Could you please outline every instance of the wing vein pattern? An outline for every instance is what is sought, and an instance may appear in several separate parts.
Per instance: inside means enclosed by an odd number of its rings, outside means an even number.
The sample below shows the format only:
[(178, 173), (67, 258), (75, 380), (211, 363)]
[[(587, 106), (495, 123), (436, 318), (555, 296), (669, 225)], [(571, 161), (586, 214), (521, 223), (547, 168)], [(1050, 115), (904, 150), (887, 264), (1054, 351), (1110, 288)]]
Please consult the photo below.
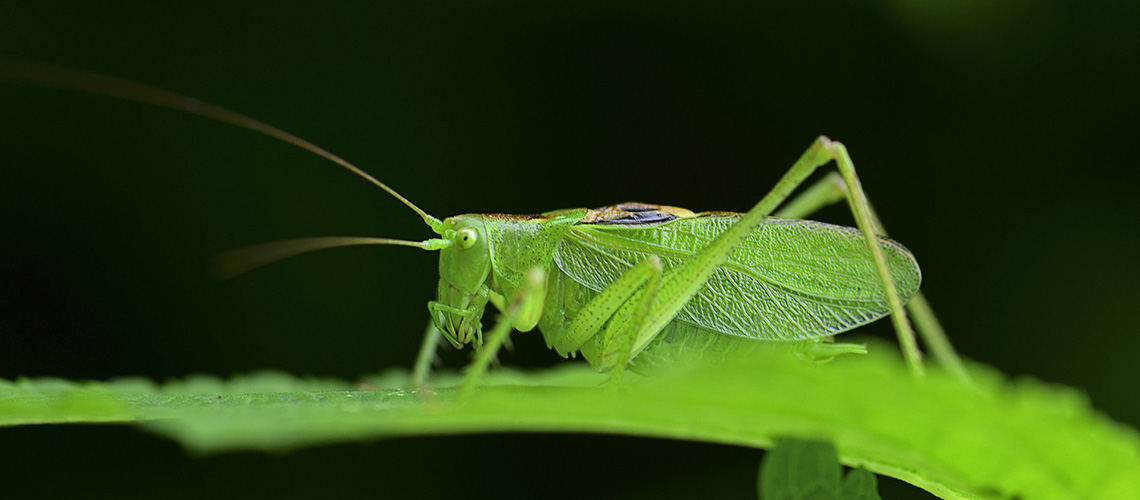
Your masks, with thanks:
[[(799, 340), (837, 334), (887, 315), (889, 308), (861, 234), (855, 229), (811, 221), (776, 218), (772, 217), (759, 226), (679, 313), (675, 319), (737, 337), (768, 340)], [(716, 213), (683, 217), (659, 223), (620, 225), (578, 224), (560, 243), (554, 257), (559, 269), (572, 279), (598, 293), (634, 265), (653, 254), (661, 258), (667, 272), (692, 256), (740, 219), (738, 214)], [(899, 244), (883, 237), (879, 240), (903, 300), (915, 295), (922, 278), (913, 256)]]

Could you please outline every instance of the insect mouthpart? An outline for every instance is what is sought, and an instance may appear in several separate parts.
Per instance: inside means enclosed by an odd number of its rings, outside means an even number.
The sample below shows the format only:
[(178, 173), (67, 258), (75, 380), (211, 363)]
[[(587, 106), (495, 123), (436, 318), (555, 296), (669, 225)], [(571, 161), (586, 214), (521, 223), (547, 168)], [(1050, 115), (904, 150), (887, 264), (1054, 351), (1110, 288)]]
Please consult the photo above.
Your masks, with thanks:
[(454, 347), (460, 348), (469, 343), (482, 344), (482, 328), (481, 320), (488, 298), (486, 294), (470, 294), (460, 290), (450, 283), (441, 279), (439, 286), (439, 301), (430, 302), (429, 306), (435, 326)]

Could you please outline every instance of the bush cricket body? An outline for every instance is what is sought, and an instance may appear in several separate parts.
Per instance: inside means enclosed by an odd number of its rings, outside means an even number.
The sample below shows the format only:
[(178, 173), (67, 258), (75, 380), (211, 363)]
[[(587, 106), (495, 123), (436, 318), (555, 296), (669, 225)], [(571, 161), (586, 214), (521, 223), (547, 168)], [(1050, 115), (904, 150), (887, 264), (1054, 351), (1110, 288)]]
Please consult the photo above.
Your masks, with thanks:
[[(922, 371), (917, 345), (902, 305), (917, 294), (921, 274), (911, 253), (885, 236), (867, 201), (845, 146), (820, 136), (770, 191), (747, 213), (712, 212), (696, 213), (677, 207), (630, 202), (594, 209), (563, 209), (534, 215), (466, 214), (441, 220), (427, 214), (388, 186), (343, 159), (289, 133), (234, 112), (159, 89), (89, 73), (7, 60), (0, 62), (0, 78), (123, 98), (191, 112), (268, 135), (322, 156), (379, 186), (420, 215), (437, 237), (421, 241), (363, 237), (318, 237), (268, 243), (224, 254), (230, 275), (308, 251), (352, 245), (402, 245), (440, 252), (440, 277), (437, 298), (427, 306), (436, 332), (429, 331), (415, 369), (414, 382), (423, 383), (435, 344), (441, 336), (457, 347), (474, 344), (477, 351), (460, 393), (469, 394), (511, 331), (541, 330), (548, 346), (565, 357), (580, 352), (595, 369), (611, 371), (614, 385), (630, 362), (650, 363), (667, 346), (727, 352), (748, 343), (826, 338), (891, 314), (907, 363), (916, 374)], [(859, 229), (771, 216), (813, 172), (834, 160), (839, 170), (788, 203), (783, 213), (805, 215), (826, 204), (846, 199)], [(481, 318), (489, 302), (502, 313), (484, 340)]]

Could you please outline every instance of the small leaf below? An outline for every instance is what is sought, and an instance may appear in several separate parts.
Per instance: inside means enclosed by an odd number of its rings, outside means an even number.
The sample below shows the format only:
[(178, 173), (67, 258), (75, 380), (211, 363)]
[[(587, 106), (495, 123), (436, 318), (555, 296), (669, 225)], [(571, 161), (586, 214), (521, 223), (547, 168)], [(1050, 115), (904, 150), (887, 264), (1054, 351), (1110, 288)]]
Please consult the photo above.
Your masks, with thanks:
[(831, 443), (794, 439), (779, 439), (776, 447), (767, 454), (761, 466), (758, 487), (761, 500), (881, 500), (877, 492), (877, 482), (873, 473), (862, 469), (852, 469), (843, 480), (842, 470), (835, 447)]

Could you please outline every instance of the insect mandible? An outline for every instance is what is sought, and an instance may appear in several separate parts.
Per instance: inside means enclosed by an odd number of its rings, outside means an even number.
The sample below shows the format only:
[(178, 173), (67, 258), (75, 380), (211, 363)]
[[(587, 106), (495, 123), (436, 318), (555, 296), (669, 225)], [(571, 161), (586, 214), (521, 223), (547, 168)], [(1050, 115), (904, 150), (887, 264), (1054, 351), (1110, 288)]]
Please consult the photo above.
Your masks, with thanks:
[[(459, 394), (470, 394), (511, 332), (539, 329), (550, 347), (564, 357), (580, 353), (595, 369), (611, 372), (611, 385), (616, 385), (628, 364), (654, 364), (656, 355), (679, 347), (719, 353), (762, 342), (827, 338), (890, 314), (911, 370), (922, 371), (916, 344), (903, 305), (918, 293), (920, 271), (912, 253), (886, 237), (865, 196), (849, 154), (842, 144), (820, 135), (768, 193), (747, 213), (714, 212), (696, 213), (679, 207), (629, 202), (595, 209), (571, 208), (531, 215), (467, 214), (440, 219), (431, 216), (391, 188), (345, 160), (296, 136), (238, 113), (160, 89), (94, 74), (10, 60), (0, 60), (0, 78), (113, 96), (186, 111), (256, 131), (313, 152), (361, 176), (391, 194), (421, 216), (437, 236), (420, 242), (368, 237), (320, 237), (271, 242), (224, 254), (231, 275), (277, 260), (315, 250), (356, 245), (402, 245), (440, 252), (440, 276), (437, 298), (427, 304), (432, 321), (413, 374), (415, 384), (425, 381), (436, 344), (442, 336), (457, 348), (473, 343), (477, 351)], [(852, 211), (858, 230), (796, 218), (843, 199)], [(834, 161), (838, 170), (790, 201), (789, 196), (817, 169)], [(482, 317), (489, 304), (501, 313), (484, 339)], [(771, 216), (788, 200), (779, 217)]]

